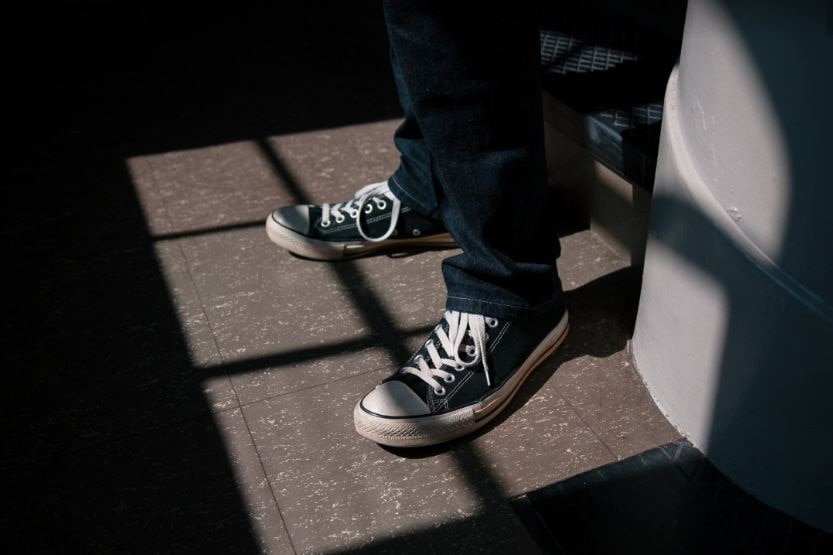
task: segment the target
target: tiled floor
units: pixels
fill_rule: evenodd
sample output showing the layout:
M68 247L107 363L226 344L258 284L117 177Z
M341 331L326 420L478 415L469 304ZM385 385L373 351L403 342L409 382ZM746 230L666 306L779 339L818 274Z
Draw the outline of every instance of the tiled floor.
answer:
M151 225L177 237L157 242L157 252L196 364L228 375L236 402L230 407L212 399L221 419L244 419L249 434L235 427L221 428L226 448L260 462L237 475L238 487L248 492L267 482L296 552L331 552L378 547L398 552L416 536L425 542L416 551L446 546L454 551L487 551L528 541L505 499L673 439L677 436L651 403L629 361L626 348L635 295L633 278L619 260L587 230L566 237L560 266L574 319L571 337L561 351L541 368L504 417L473 439L419 453L388 451L355 435L350 416L356 400L390 371L391 364L407 355L441 315L444 296L439 263L449 252L426 253L400 258L381 257L332 265L299 260L271 245L258 222L276 203L347 198L358 185L383 178L397 162L389 141L397 120L274 138L256 145L242 143L131 159L140 197L162 199ZM274 523L274 507L255 496L257 505L248 505L252 520ZM281 159L284 168L268 173L270 159ZM225 230L221 228L254 221L259 225ZM284 550L283 538L269 546Z
M2 470L11 480L0 525L16 531L1 540L35 551L289 553L535 551L534 544L510 507L508 498L678 438L656 409L629 361L627 346L638 293L638 277L587 230L565 235L560 265L573 327L566 344L531 377L505 414L473 437L429 450L386 450L355 435L350 416L356 399L407 356L440 317L444 299L439 263L449 251L324 265L294 258L269 243L262 228L263 217L279 203L345 199L362 184L385 178L398 160L392 147L391 84L384 71L384 33L378 17L352 7L344 14L333 13L329 32L347 34L352 42L325 95L301 74L294 52L255 48L272 41L247 35L239 48L192 67L175 57L188 41L177 43L172 62L159 68L139 57L126 59L137 66L112 82L73 70L64 77L82 89L53 105L31 101L41 112L20 128L21 143L37 145L10 165L11 212L2 233L14 270L6 273L11 300L1 328L6 338ZM261 51L276 56L297 87L289 92L278 76L260 87L249 73L264 63ZM109 89L142 98L153 94L155 111L143 111ZM330 53L303 32L295 33L307 55ZM328 103L334 91L344 91L338 102L354 107L349 119ZM170 51L158 45L153 62L170 58ZM236 79L217 83L218 67ZM38 67L50 79L64 70ZM154 86L159 74L174 81ZM55 40L58 59L66 43Z

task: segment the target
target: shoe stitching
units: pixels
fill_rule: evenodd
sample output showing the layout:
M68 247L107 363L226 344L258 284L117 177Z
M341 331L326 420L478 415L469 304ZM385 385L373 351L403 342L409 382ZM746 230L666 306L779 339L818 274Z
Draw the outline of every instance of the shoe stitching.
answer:
M447 394L444 397L446 405L450 399L455 395L464 384L468 382L475 373L474 371L469 371L467 375L463 377L453 389Z
M320 230L322 235L348 229L352 227L356 227L355 221L354 219L353 223L345 224L337 227L324 229ZM391 216L391 213L367 219L365 223L374 223L381 220L392 217Z
M356 227L355 220L353 222L339 226L331 228L321 228L321 234L323 235L332 233L348 229L352 227ZM374 223L382 220L391 217L392 213L388 213L383 215L382 215L371 218L366 221L366 223ZM408 207L404 207L400 209L400 214L405 213L411 212L411 209ZM320 229L320 223L319 226Z
M500 341L512 323L507 321L495 339L490 345L487 353L491 353Z

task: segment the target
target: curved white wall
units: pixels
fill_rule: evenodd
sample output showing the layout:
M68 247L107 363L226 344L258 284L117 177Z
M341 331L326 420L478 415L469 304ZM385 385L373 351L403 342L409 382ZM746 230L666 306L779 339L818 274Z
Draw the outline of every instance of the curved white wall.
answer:
M833 530L833 285L833 140L833 119L827 103L832 101L833 38L827 33L825 3L802 0L790 2L690 0L680 64L668 85L641 300L634 339L634 356L648 387L671 421L735 481L761 499L825 530Z

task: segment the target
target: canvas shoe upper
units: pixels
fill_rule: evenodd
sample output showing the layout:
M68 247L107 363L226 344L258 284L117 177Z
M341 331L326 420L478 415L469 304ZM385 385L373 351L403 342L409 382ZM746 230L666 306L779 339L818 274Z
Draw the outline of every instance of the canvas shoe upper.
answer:
M394 446L423 446L447 441L474 431L496 416L508 403L530 372L561 344L567 333L568 321L566 309L560 307L538 316L506 320L448 310L427 340L405 364L360 400L354 411L354 421L359 434L382 444Z
M357 191L352 199L345 202L286 206L277 209L267 218L266 227L270 239L293 253L312 259L335 260L367 255L381 250L450 247L456 244L447 232L441 221L423 216L402 205L390 190L386 181L369 185Z

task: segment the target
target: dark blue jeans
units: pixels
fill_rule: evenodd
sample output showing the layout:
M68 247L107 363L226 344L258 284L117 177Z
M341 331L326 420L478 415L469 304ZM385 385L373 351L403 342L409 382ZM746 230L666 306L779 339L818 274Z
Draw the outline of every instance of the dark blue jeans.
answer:
M536 3L522 0L499 4L453 0L385 0L385 9L393 69L405 119L395 135L395 143L401 154L401 164L389 181L392 192L415 211L441 218L464 252L443 261L443 273L448 294L446 308L504 318L512 318L552 308L560 301L561 286L554 263L560 252L554 218L548 214L547 189L539 67L539 36Z

